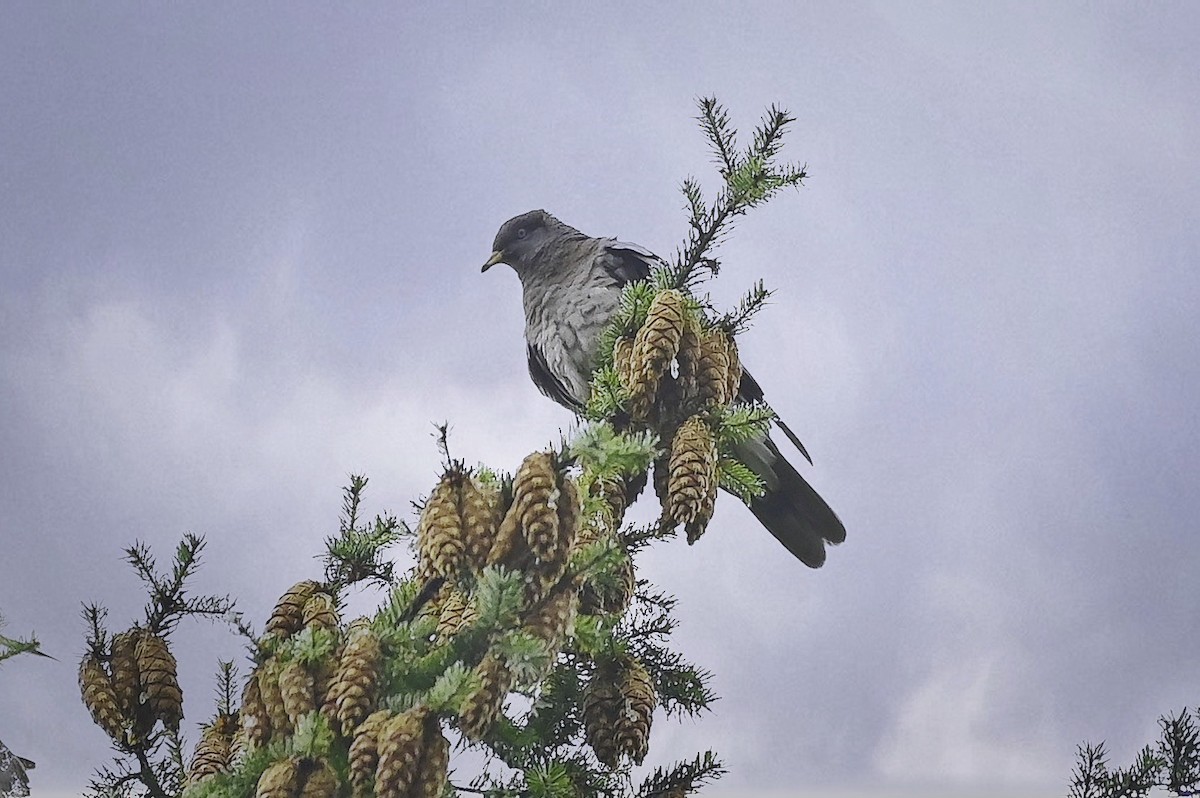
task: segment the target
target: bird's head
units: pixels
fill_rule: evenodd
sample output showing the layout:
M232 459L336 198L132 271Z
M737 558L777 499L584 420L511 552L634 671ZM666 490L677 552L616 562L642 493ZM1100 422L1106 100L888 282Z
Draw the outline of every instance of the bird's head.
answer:
M487 271L490 267L499 263L505 263L521 274L524 267L528 266L536 252L554 235L553 228L561 223L545 211L540 209L526 212L507 221L501 226L494 240L492 253L488 260L483 264L482 271Z

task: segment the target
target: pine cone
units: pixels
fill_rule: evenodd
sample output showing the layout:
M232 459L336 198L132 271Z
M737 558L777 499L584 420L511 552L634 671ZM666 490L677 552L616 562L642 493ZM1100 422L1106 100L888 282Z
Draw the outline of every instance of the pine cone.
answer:
M577 532L570 551L570 557L574 557L580 551L610 534L610 528L607 509L587 518L580 526Z
M660 524L666 529L673 529L676 525L671 516L670 507L670 470L671 452L669 451L655 459L653 466L653 475L652 480L654 489L662 510Z
M545 642L550 650L557 652L571 632L576 612L579 602L577 589L571 580L563 580L551 591L549 595L530 612L523 625L523 630L532 636Z
M418 545L422 566L435 575L450 576L456 572L462 560L465 549L464 532L458 506L458 493L465 476L457 469L447 469L424 506L418 527Z
M285 638L299 631L304 625L304 607L309 598L321 587L314 580L305 580L295 584L279 599L265 627L265 634Z
M457 590L452 590L442 604L435 633L438 642L444 642L455 636L460 628L478 617L478 613L474 609L473 602Z
M525 606L535 605L544 599L554 587L559 583L566 572L569 561L569 549L560 549L556 554L556 559L547 561L532 559L524 564Z
M135 628L115 635L112 639L110 665L115 696L122 715L127 719L132 719L137 715L140 704L140 682L136 654L137 642L141 631Z
M581 524L582 500L578 484L574 479L567 475L560 473L559 485L558 514L559 540L557 546L559 551L569 551L573 545Z
M380 730L378 748L379 756L375 779L376 798L409 798L412 794L411 789L418 775L424 733L424 723L429 711L424 707L416 707L388 720Z
M590 491L591 495L603 497L606 512L607 526L614 531L620 526L629 503L625 481L619 478L610 478L593 482Z
M277 657L271 657L256 670L257 682L263 704L270 721L270 727L273 738L278 738L291 734L293 727L283 701L280 677L283 666Z
M726 336L725 340L728 365L727 374L727 394L731 402L739 397L743 370L736 343L732 336Z
M725 406L735 397L736 391L730 394L730 342L725 332L719 328L713 328L704 332L699 338L700 357L698 361L693 397L703 406Z
M414 785L413 793L416 798L440 798L446 784L449 761L450 747L435 716L431 716L427 721L423 753Z
M634 369L634 339L630 337L620 337L615 343L613 350L613 367L622 386L630 397L633 397L636 389L637 379ZM645 415L630 412L634 417L641 419Z
M271 720L265 704L261 690L260 679L261 667L251 673L243 691L240 715L241 724L248 743L254 747L261 747L271 738Z
M172 731L178 731L183 715L182 694L177 678L176 661L164 639L145 630L139 637L135 649L141 695L152 717Z
M335 700L337 724L344 736L351 737L357 727L375 708L382 661L382 651L379 639L369 628L357 628L352 631L339 664L330 695Z
M308 663L307 667L313 678L314 690L314 704L332 721L336 716L336 704L330 706L331 713L326 713L326 706L335 679L337 666L344 647L340 646L316 662ZM336 724L331 724L331 728L335 728Z
M228 733L224 723L218 720L205 726L202 731L200 739L195 748L188 771L188 785L195 784L210 776L229 771L232 755L232 732Z
M470 741L479 742L490 727L501 709L512 683L512 674L504 658L490 650L476 668L476 672L480 678L480 687L464 701L460 715L460 730Z
M628 390L632 388L634 381L633 366L634 338L626 336L622 336L615 341L612 355L613 365L621 384Z
M333 596L328 593L322 591L313 593L305 603L303 609L303 626L332 631L337 629L339 621L336 608L336 602Z
M633 384L630 389L632 409L635 418L644 418L647 410L653 405L659 382L678 353L688 318L688 314L682 294L675 290L666 290L656 295L648 311L646 321L635 336L632 358Z
M632 557L626 552L617 566L618 570L618 577L617 584L601 600L605 603L600 604L600 609L605 612L614 613L622 613L630 606L636 591L636 575Z
M126 721L125 741L130 745L144 742L158 720L143 696L137 653L138 645L145 631L137 626L114 636L111 649L110 668L114 690Z
M703 534L706 530L708 523L711 519L715 510L715 503L719 486L719 475L715 475L708 495L704 497L696 523L690 525L686 528L689 545L694 544Z
M231 738L230 769L239 767L252 747L248 739L245 728L238 726Z
M465 559L472 571L478 573L484 566L495 540L499 521L497 507L500 497L500 491L495 488L482 486L474 479L468 477L463 480L460 492L460 514L465 543Z
M301 779L299 760L294 757L274 762L263 771L257 783L255 798L298 798Z
M613 574L603 574L603 579L591 578L586 581L580 591L579 611L584 614L611 613L622 613L630 604L636 588L636 579L632 559L627 553L622 552Z
M78 680L83 702L89 711L95 723L101 728L115 741L120 742L124 741L124 729L125 723L112 682L101 661L95 654L89 653L81 660Z
M516 516L519 520L526 542L534 556L542 560L553 560L559 544L558 493L558 477L551 452L538 452L525 457L514 479L514 501L508 516Z
M373 786L379 758L379 735L385 724L395 715L390 710L381 710L371 714L359 725L349 749L349 779L352 787L354 798L366 798L370 795Z
M718 467L716 447L712 432L704 420L698 416L694 416L682 424L673 438L669 469L668 498L668 514L672 522L685 524L689 543L693 543L703 532L712 514L718 485Z
M617 735L617 717L622 708L622 700L619 687L616 683L614 669L610 666L598 667L585 688L583 698L583 721L586 740L593 749L599 761L610 768L615 768L618 762L619 754Z
M690 318L685 325L680 341L679 350L676 358L678 365L678 383L685 400L690 401L694 400L698 393L698 385L703 353L701 342L701 331L698 324Z
M642 663L635 659L630 658L623 662L620 675L619 690L624 706L617 716L615 726L618 752L630 757L637 765L641 765L647 753L653 712L657 704L657 698L651 678Z
M523 539L520 513L517 509L511 483L506 490L500 491L496 506L501 512L496 536L485 562L487 566L502 564L509 565L523 549L518 545Z
M325 758L303 760L300 765L300 772L303 780L303 784L298 793L298 798L336 798L338 787L338 778L333 768Z
M289 722L293 728L297 726L301 717L316 710L316 688L314 676L300 660L294 659L281 667L278 674L281 702Z

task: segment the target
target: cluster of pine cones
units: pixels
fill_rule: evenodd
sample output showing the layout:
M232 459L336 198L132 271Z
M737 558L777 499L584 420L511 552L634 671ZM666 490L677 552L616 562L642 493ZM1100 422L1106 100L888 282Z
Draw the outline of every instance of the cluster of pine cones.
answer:
M452 636L474 618L473 597L458 590L464 570L478 576L482 568L496 564L524 574L524 605L519 628L556 655L571 636L576 613L624 612L633 597L635 581L631 557L621 549L617 578L604 585L567 573L573 554L604 538L618 546L616 531L625 512L626 495L623 484L598 482L589 488L601 498L600 511L584 518L580 488L549 452L539 452L526 457L509 485L486 487L457 467L448 470L426 504L418 531L422 573L447 579L425 611L437 614L439 638ZM584 713L588 716L588 740L601 761L612 768L623 754L640 763L645 754L651 717L656 700L650 679L623 681L625 672L597 665L591 684L605 696ZM489 649L475 667L479 688L464 701L457 723L464 736L476 742L486 737L515 681L512 669L499 650Z
M442 577L448 586L465 573L478 576L486 566L499 565L524 573L527 605L536 604L563 578L580 523L581 501L578 487L550 452L537 452L525 458L510 485L484 485L459 466L448 467L424 506L418 529L419 573L423 580Z
M267 622L260 649L270 653L252 672L243 692L240 712L221 714L204 728L188 769L189 785L230 770L243 753L291 735L309 713L320 712L349 752L349 780L354 796L434 798L442 794L446 782L449 750L436 716L421 708L399 714L377 709L381 695L384 649L366 618L357 619L342 630L334 596L319 583L307 579L292 586L280 598ZM255 798L332 798L339 794L339 776L328 758L289 756L271 763L262 773L256 785ZM303 631L313 636L330 635L335 644L330 655L310 663L297 656L286 659L279 653L289 649L284 643Z
M645 322L633 337L620 337L613 350L614 368L628 396L629 415L634 424L655 430L663 441L670 441L670 448L654 466L654 485L662 507L662 524L668 528L683 524L690 544L702 536L713 513L719 481L719 458L711 417L713 410L727 407L738 395L743 372L733 338L719 326L705 326L679 290L663 290L654 297Z
M163 637L146 629L135 627L112 637L107 647L100 646L100 641L85 654L80 664L79 683L83 701L94 721L118 744L127 747L142 743L160 721L167 730L178 731L182 716L182 692L178 683L176 662Z
M449 641L479 618L473 588L485 568L497 566L522 574L523 602L518 621L520 631L544 644L552 663L571 637L577 613L621 613L629 606L635 587L633 564L616 535L628 500L623 483L597 481L587 489L598 498L585 515L580 485L551 451L527 456L511 480L485 481L456 464L445 471L422 510L417 532L419 559L415 576L425 584L440 586L419 613L436 617L435 645ZM260 641L261 659L246 681L239 710L221 711L203 727L188 768L188 785L231 771L248 753L293 734L313 712L322 715L348 758L347 785L356 798L435 798L445 790L450 749L438 714L422 705L397 713L384 707L384 665L391 652L365 617L343 626L334 592L317 581L305 580L290 587L277 602ZM136 745L158 722L177 732L183 714L174 659L162 637L137 628L113 637L108 650L89 651L80 667L81 693L96 722L122 746ZM645 668L629 655L592 665L583 712L586 739L602 763L614 768L623 756L642 763L657 695ZM474 663L476 689L463 701L453 721L466 739L481 742L488 734L516 682L515 669L499 648L488 644ZM256 785L256 798L331 798L341 791L339 770L325 757L284 756L264 769ZM568 567L574 554L603 539L618 548L618 574L600 584L584 570L574 574Z
M583 696L583 718L586 737L599 761L610 767L615 767L622 756L627 756L640 766L647 753L652 715L657 703L657 698L651 678L643 665L634 658L628 656L599 664L588 683Z
M329 635L335 644L330 655L311 662L295 656L285 661L278 653L268 656L252 673L242 697L241 718L243 734L252 747L291 735L305 716L318 711L346 746L376 752L389 747L378 726L367 722L375 713L380 698L384 652L382 642L365 617L354 621L342 631L334 597L315 581L301 581L282 595L267 623L263 650L286 651L283 642L303 632L315 637ZM291 757L275 762L262 773L257 786L257 798L332 798L338 791L338 776L326 759ZM429 785L427 791L413 792L415 781L397 782L393 761L374 752L369 762L360 756L357 769L350 773L356 796L374 794L380 798L439 795L446 780L446 767L423 776L420 783Z

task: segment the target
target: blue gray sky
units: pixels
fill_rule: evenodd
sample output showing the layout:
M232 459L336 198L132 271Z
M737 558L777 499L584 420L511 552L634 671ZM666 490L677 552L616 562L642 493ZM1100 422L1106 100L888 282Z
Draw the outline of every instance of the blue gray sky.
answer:
M450 419L455 456L508 469L572 424L569 414L539 396L525 374L518 282L506 268L478 274L500 222L539 206L577 227L670 253L686 231L678 182L690 173L714 189L710 159L693 119L696 96L715 93L746 132L773 101L798 117L784 155L808 164L812 179L744 220L722 251L726 268L710 290L727 305L760 276L778 293L740 346L772 402L804 439L817 465L803 472L841 514L850 536L819 572L800 567L729 498L701 544L663 546L645 559L645 573L681 598L679 645L713 671L721 701L700 721L657 721L650 757L657 763L715 747L728 763L724 793L896 790L1063 795L1077 742L1104 739L1122 762L1157 734L1157 716L1200 701L1195 665L1200 363L1197 347L1200 79L1194 4L704 3L183 4L8 2L0 13L0 523L0 604L13 635L35 630L57 662L20 658L0 669L0 740L37 763L35 790L75 795L108 751L78 699L74 670L82 648L81 601L105 602L117 627L136 618L143 596L120 551L137 538L166 555L185 530L210 542L197 589L238 595L242 610L260 622L289 583L314 574L349 472L369 474L368 510L404 512L438 475L431 423ZM190 722L207 716L216 659L242 656L240 642L220 627L189 623L176 634Z

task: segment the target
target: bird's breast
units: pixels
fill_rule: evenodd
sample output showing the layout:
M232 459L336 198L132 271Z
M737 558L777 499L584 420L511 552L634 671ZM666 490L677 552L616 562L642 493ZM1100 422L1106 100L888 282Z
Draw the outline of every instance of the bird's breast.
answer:
M541 351L551 372L568 390L577 401L585 404L589 395L588 386L597 359L599 339L617 308L620 293L610 287L567 284L548 288L533 296L526 295L527 340Z

